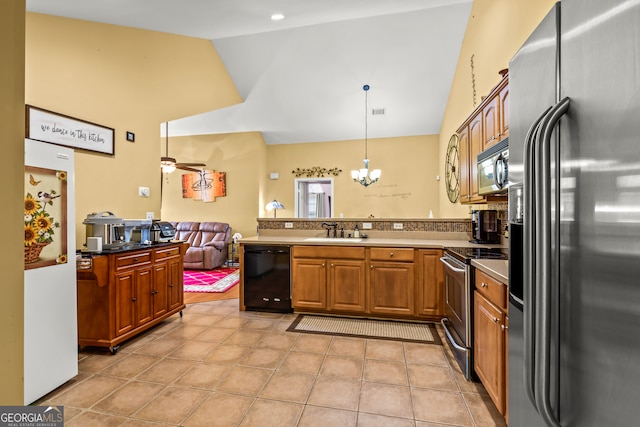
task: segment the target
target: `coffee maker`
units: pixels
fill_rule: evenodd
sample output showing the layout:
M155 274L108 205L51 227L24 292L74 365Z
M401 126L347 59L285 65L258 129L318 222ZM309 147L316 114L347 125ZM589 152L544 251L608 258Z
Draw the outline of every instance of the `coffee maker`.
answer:
M476 243L498 243L499 241L497 211L495 210L474 210L472 213L472 240L469 242Z

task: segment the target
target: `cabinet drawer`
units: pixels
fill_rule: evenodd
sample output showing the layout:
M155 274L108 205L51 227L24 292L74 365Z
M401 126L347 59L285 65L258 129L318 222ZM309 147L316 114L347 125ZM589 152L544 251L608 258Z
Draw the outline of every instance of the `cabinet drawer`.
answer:
M493 303L502 309L506 311L507 291L507 286L486 274L480 270L476 268L475 283L475 287Z
M414 261L414 249L410 248L370 248L370 259L378 261Z
M177 256L180 254L180 247L170 247L172 248L159 249L155 250L155 256L156 260L160 260L166 258Z
M120 269L124 268L137 266L145 264L150 264L152 259L151 250L146 252L142 252L131 254L122 255L116 256L115 261L115 265L116 269Z
M340 246L293 246L293 258L320 258L343 259L365 259L365 247Z

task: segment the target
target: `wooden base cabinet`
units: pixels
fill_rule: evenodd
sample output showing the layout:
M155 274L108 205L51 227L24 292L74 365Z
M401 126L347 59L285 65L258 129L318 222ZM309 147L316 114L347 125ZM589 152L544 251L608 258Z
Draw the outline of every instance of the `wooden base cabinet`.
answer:
M414 249L400 248L370 248L369 288L370 296L369 312L375 314L388 314L406 316L415 316L415 284Z
M153 326L185 308L183 294L183 257L188 245L177 243L152 249L136 250L105 255L93 256L91 269L79 269L77 273L78 317L78 342L80 346L92 346L107 347L114 355L120 343Z
M377 317L426 319L436 320L442 318L444 310L444 274L441 262L442 249L429 249L341 246L292 246L292 305L295 310L329 313L341 313L357 315L371 315Z
M444 272L442 263L440 259L442 256L442 250L436 249L424 249L418 251L418 270L417 303L417 314L421 316L427 316L440 318L444 316Z
M506 286L476 269L476 289L474 293L474 342L473 347L474 369L497 408L502 415L507 415L507 338L508 318L506 314Z
M292 305L294 309L303 310L338 312L364 313L366 300L365 295L366 274L365 265L365 250L361 247L305 246L293 246L292 273Z

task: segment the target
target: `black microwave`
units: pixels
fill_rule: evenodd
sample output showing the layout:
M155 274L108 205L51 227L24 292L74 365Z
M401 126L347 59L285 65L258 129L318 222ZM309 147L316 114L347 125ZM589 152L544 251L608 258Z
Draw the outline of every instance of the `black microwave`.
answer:
M509 180L508 175L508 163L509 157L508 138L506 138L488 149L480 153L477 157L477 173L478 191L479 195L487 195L505 193L507 192Z

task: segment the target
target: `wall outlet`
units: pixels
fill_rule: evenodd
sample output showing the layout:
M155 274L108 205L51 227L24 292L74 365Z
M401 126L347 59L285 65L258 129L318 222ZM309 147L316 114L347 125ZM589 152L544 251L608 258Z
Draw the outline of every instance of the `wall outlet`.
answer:
M149 197L149 187L139 187L139 196L144 197Z
M403 228L403 223L393 223L393 229L396 230L402 230Z
M292 229L293 227L293 223L291 222L285 222L284 225L285 228L288 229Z
M154 212L146 212L146 219L149 220L153 220L154 218Z
M362 229L364 230L368 230L372 229L372 223L366 222L364 223L362 223Z

